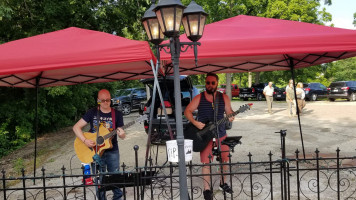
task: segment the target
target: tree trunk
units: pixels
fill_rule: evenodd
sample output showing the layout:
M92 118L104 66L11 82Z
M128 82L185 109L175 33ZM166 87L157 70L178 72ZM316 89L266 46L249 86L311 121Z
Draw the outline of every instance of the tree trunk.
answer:
M248 72L248 87L252 87L252 72Z
M231 73L226 73L226 93L230 100L232 99L231 86Z
M151 99L150 98L150 89L147 84L145 86L146 88L147 100Z
M260 72L256 72L255 75L255 81L256 85L258 83L261 83L259 82L260 78Z

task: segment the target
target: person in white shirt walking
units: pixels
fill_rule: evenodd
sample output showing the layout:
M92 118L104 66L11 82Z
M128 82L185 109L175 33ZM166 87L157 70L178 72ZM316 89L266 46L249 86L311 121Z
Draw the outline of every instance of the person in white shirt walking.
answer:
M269 82L267 86L264 88L263 93L265 96L268 108L268 113L271 114L272 114L272 107L273 97L274 89L272 85L274 83L270 82Z

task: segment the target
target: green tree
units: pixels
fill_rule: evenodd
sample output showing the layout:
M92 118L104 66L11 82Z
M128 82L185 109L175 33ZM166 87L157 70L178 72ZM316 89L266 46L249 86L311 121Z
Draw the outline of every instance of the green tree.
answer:
M146 9L150 5L150 0L119 0L62 0L58 1L46 0L3 0L0 4L0 42L6 42L31 36L71 27L73 26L88 29L102 31L128 37L134 39L144 39L143 27L141 25L140 19Z
M106 32L133 39L143 39L145 35L140 20L144 12L150 3L149 0L73 0L61 0L57 1L49 0L2 0L0 3L0 44L11 41L74 26L76 27ZM142 85L137 80L120 82L80 85L45 88L40 88L39 97L39 134L55 130L72 124L76 120L90 107L95 105L95 100L97 91L102 88L108 88L112 93L117 89ZM34 128L36 97L35 89L17 88L6 88L0 87L0 108L2 111L0 118L0 157L14 149L19 147L32 139L34 135Z
M335 81L339 81L356 80L356 57L354 57L352 58L346 59L333 62L326 65L326 72L325 77L331 82Z

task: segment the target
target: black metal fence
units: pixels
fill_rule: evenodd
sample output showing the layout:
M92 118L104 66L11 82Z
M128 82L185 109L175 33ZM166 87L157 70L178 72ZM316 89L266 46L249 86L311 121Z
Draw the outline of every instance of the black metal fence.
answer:
M214 192L214 199L280 199L284 200L295 199L348 199L356 199L356 192L355 157L340 157L338 148L334 157L330 158L321 157L318 150L313 154L313 158L301 159L298 150L293 157L274 160L271 152L265 162L254 162L250 153L247 162L233 162L225 163L228 167L228 171L223 174L227 176L227 183L232 186L233 194L226 194L218 190L221 175L220 171L221 163L211 163L210 185ZM129 170L125 165L121 166L123 171L90 176L94 178L100 177L101 182L97 184L87 185L82 180L89 177L85 174L72 175L63 166L59 175L46 174L46 170L42 168L42 175L37 177L26 176L23 169L21 177L7 177L6 171L2 169L1 186L1 199L96 199L96 185L100 190L110 190L114 187L120 187L124 192L124 199L179 199L179 178L178 165L171 163L161 166L153 166L151 161L149 167L135 167ZM202 165L189 162L187 166L188 190L190 199L203 199L203 178L201 171ZM113 194L108 191L108 199ZM137 163L137 151L136 158Z

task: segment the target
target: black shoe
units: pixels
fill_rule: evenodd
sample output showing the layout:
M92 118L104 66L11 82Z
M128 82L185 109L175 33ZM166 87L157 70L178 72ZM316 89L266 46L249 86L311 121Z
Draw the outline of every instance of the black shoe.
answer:
M232 188L226 183L222 184L224 185L220 185L219 189L227 193L232 194L233 192Z
M204 198L204 200L213 200L213 192L210 190L206 190L203 192Z

